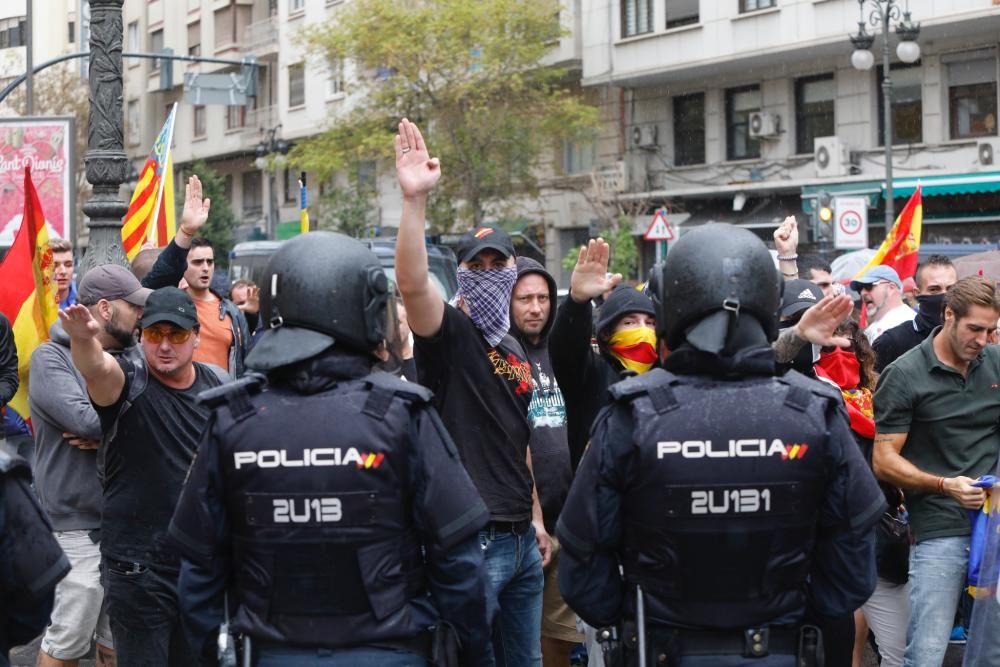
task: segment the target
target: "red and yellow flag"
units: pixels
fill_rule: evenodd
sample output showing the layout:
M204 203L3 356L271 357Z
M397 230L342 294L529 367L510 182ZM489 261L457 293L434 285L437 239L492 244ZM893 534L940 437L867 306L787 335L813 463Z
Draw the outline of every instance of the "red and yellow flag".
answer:
M175 103L142 170L123 222L122 231L123 248L129 261L133 260L145 243L152 242L158 247L164 247L173 239L176 229L175 218L172 158L170 151L177 105Z
M895 269L901 280L915 277L921 240L922 220L922 200L921 187L919 183L916 189L898 216L887 237L871 260L855 277L855 280L877 265L886 265Z
M44 215L30 176L30 168L26 168L24 185L25 201L22 222L9 251L0 266L0 309L11 322L18 356L19 389L8 405L26 420L30 418L28 407L28 374L31 352L47 339L49 329L58 317L59 304L54 276L53 261Z

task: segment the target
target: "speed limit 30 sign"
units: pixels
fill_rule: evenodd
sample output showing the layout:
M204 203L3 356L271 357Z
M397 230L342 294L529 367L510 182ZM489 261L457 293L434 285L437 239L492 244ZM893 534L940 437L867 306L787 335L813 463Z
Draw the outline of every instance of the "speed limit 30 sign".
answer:
M865 197L836 197L834 204L834 216L831 222L834 227L834 245L836 249L862 249L868 247L868 203Z

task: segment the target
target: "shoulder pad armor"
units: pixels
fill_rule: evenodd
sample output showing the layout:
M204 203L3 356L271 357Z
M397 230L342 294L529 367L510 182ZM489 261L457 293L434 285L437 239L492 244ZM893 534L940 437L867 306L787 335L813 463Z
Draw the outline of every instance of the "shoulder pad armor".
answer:
M17 473L22 474L26 477L30 477L30 466L26 460L21 457L6 450L0 447L0 473L5 473L13 471L17 471Z
M260 393L266 385L266 377L260 374L250 372L237 381L222 385L200 392L196 399L198 403L213 409L231 401L235 397L243 395L251 396Z
M828 383L810 378L796 371L790 371L784 375L776 378L780 382L789 386L804 389L815 395L828 399L838 401L842 401L842 395L840 391Z
M390 392L414 403L429 403L433 397L433 391L419 384L405 381L389 373L376 370L364 378L364 382L372 388Z
M656 387L675 383L677 377L661 368L654 368L645 373L627 378L610 386L608 390L613 400L630 399L635 396L645 393Z

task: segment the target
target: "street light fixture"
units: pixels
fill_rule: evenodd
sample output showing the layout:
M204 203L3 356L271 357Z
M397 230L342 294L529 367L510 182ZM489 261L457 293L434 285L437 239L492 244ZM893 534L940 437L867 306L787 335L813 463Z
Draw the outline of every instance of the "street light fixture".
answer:
M849 36L854 49L851 58L852 66L861 71L869 70L875 62L871 49L876 35L865 32L865 5L871 5L872 9L868 17L868 23L875 27L881 27L882 36L883 76L881 86L883 95L885 168L886 188L885 219L886 233L888 235L894 223L894 206L892 160L893 143L892 84L890 76L890 49L889 38L890 24L895 20L898 38L897 55L902 62L913 63L920 59L920 48L916 41L920 31L920 24L912 22L907 0L906 10L901 9L896 0L858 0L860 16L858 23L858 33Z
M280 168L285 164L290 147L286 141L277 136L283 125L279 124L269 129L261 128L261 133L266 137L258 145L255 150L256 158L254 162L255 166L262 171L267 171L269 182L269 208L267 216L267 238L272 239L276 238L279 215L276 188L276 180L275 167Z

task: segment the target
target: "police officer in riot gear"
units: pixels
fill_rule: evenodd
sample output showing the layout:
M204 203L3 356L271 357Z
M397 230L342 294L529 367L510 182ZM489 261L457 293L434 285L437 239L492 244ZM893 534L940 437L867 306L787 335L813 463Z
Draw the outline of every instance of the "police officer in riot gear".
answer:
M618 627L625 662L643 665L822 665L822 636L816 625L858 609L875 588L874 526L884 507L882 496L852 437L840 394L795 372L776 378L771 341L775 340L782 283L765 245L749 231L722 224L696 229L678 241L656 273L652 289L660 338L670 352L662 367L612 386L613 403L599 415L556 531L564 549L559 585L565 599L589 625Z
M198 603L207 590L218 591L226 581L232 629L251 638L254 665L493 665L489 631L495 609L476 533L490 518L424 388L372 369L383 332L388 283L377 257L360 243L341 234L314 232L289 241L270 259L261 289L261 313L267 328L246 361L249 367L268 375L212 390L201 395L214 409L170 528L185 559L180 588L185 610L203 631L208 603Z

